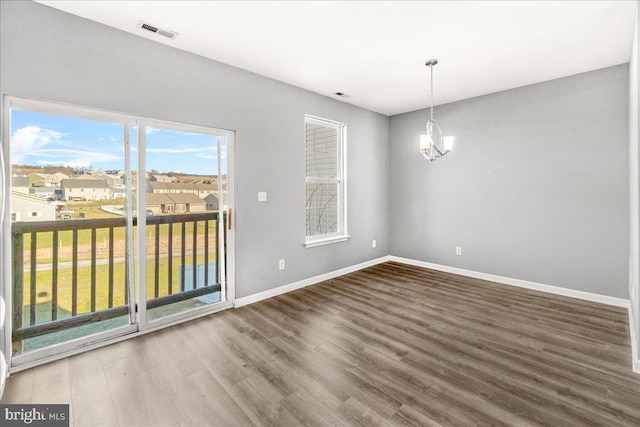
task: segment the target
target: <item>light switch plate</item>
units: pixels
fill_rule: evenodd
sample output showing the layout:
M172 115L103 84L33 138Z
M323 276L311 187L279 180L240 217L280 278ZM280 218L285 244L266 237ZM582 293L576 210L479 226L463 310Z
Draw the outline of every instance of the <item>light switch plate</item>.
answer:
M267 200L267 193L265 192L258 192L258 201L261 202L266 202Z

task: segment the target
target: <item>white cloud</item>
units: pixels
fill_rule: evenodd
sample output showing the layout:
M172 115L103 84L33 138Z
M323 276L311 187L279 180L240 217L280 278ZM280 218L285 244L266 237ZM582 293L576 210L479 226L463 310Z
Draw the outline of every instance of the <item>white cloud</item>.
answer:
M204 154L197 154L196 157L203 159L207 159L216 160L218 159L217 155L213 154L212 155Z
M64 166L75 167L86 167L100 163L120 160L121 157L103 152L71 149L42 149L33 154L50 159L51 160L41 160L38 162L43 163L47 162L50 164L60 164Z
M209 151L216 151L216 147L204 147L206 148L198 147L192 147L188 148L147 148L146 151L148 153L168 153L172 154L189 153L199 153Z
M30 155L35 153L44 147L51 143L60 142L64 134L60 132L48 129L42 129L36 126L29 126L17 129L11 135L11 149L12 163L16 164L20 164L26 155Z
M14 164L21 164L27 156L35 156L39 157L36 163L44 165L57 165L75 167L86 167L97 163L121 160L120 156L99 151L84 150L69 148L58 148L72 145L68 141L62 140L66 134L50 129L43 129L37 126L28 126L22 128L16 129L11 136L11 162Z
M65 162L63 161L53 161L39 160L38 163L39 164L47 166L64 166Z
M218 155L216 154L196 154L196 157L204 159L218 160ZM227 158L226 153L223 152L221 156L221 159L225 159Z

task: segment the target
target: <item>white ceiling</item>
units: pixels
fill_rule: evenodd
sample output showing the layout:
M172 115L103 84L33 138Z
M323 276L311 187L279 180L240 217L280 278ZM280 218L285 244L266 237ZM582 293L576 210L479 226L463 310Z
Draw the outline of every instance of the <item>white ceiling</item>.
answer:
M423 108L428 105L428 70L423 63L431 57L441 61L435 68L435 104L441 104L623 63L629 62L636 1L425 1L421 2L379 1L255 2L215 1L41 1L43 4L147 38L381 113L391 115ZM139 20L180 33L174 41L137 28ZM347 100L333 94L338 91L351 95Z

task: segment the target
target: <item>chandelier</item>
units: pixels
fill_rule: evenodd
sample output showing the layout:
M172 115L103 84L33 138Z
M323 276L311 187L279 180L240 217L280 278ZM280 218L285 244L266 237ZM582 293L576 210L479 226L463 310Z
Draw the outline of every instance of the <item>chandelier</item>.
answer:
M443 136L440 128L434 120L433 105L433 67L438 63L438 59L430 59L425 64L430 70L430 85L431 97L430 118L426 125L426 134L420 135L420 151L425 157L431 161L443 156L453 149L454 137L452 136Z

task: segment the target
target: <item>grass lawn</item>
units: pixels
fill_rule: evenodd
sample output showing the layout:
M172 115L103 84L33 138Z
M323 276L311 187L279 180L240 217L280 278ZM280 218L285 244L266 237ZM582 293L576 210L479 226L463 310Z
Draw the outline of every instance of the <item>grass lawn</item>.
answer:
M36 272L36 285L37 323L43 323L51 320L52 280L51 270ZM64 318L64 312L68 312L67 318L71 316L72 306L72 268L67 268L58 270L58 290L57 301L59 309L58 318ZM91 313L91 266L77 268L77 314ZM109 298L108 265L96 266L96 284L95 311L103 310L109 308ZM125 262L114 263L113 298L113 307L125 305ZM169 295L168 282L168 272L169 258L160 258L159 263L159 296ZM146 291L147 299L154 299L155 267L155 262L152 258L146 261ZM178 254L172 258L172 295L180 290L180 270L181 258ZM24 284L23 307L29 306L31 296L30 287L30 276L25 276ZM185 264L190 267L193 262L193 256L185 256ZM196 263L204 263L204 254L197 254ZM24 311L23 324L27 325L30 318ZM192 283L185 283L186 290L193 289ZM215 277L209 277L209 283L215 283ZM209 262L216 261L209 255ZM42 312L37 308L42 307Z

